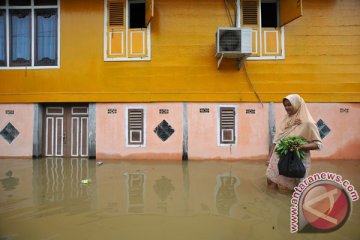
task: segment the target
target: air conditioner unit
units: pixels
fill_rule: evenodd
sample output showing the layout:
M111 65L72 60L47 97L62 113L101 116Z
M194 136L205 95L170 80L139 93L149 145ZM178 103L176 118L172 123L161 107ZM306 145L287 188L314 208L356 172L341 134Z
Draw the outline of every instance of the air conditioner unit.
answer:
M228 58L234 58L238 59L242 61L252 53L252 31L250 28L246 28L226 27L228 28L218 27L216 34L216 57L219 59L218 64L218 69L220 64L223 57Z

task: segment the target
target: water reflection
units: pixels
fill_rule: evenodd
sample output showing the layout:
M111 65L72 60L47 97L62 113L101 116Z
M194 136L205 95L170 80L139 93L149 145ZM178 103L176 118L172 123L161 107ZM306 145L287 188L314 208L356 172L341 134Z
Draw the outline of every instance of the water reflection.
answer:
M128 201L128 213L135 213L139 214L144 212L144 206L145 202L144 197L145 193L145 189L144 185L145 181L145 175L142 173L127 173L125 174L126 178L126 182Z
M170 179L164 176L163 175L160 179L156 180L155 184L154 184L153 188L156 193L161 201L159 202L158 203L158 209L162 211L163 213L167 213L167 205L166 201L171 192L175 190L175 188Z
M73 159L55 158L47 158L42 160L34 161L33 178L33 182L34 202L43 209L49 208L56 209L55 213L62 212L78 213L90 210L92 201L96 200L95 187L93 184L87 185L82 184L82 180L87 180L92 183L96 183L95 162L85 159L71 158ZM52 211L48 211L47 214L55 214Z
M4 174L8 177L0 180L2 184L5 191L9 191L14 190L19 183L19 178L12 177L13 173L10 169L9 171Z
M216 205L217 209L220 214L229 215L230 213L231 207L235 205L236 204L238 200L236 192L236 188L240 183L240 182L237 177L231 175L231 173L226 174L217 176L217 182L216 201Z
M0 171L2 187L0 191L0 239L7 239L10 235L17 239L172 239L273 239L313 239L314 235L289 234L289 217L290 195L266 192L265 183L265 167L262 161L243 161L235 162L213 161L174 162L168 161L110 161L102 160L103 164L96 164L96 160L61 158L46 158L38 160L20 160L4 159L0 161ZM349 180L357 189L360 185L360 165L356 162L341 161L341 165L334 162L313 162L313 171L326 171L337 172ZM316 236L315 239L357 239L360 234L360 201L354 202L352 215L349 221L329 238Z

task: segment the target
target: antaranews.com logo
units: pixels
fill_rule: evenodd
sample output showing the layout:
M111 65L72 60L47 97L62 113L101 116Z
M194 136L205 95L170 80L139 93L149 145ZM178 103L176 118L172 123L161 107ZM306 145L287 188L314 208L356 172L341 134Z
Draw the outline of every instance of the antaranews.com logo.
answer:
M301 233L328 232L335 231L345 224L351 213L352 201L357 201L359 196L353 185L352 186L348 180L343 180L342 176L329 172L324 172L320 173L316 173L306 178L295 187L292 195L290 211L290 232L293 233L297 232Z

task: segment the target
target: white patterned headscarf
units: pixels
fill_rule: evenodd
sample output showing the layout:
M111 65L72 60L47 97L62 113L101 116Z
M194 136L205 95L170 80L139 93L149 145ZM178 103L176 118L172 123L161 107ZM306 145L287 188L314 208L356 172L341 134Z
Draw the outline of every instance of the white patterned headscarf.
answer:
M310 113L302 97L297 94L293 94L286 96L283 100L287 99L291 104L296 112L292 115L286 114L281 122L279 127L276 132L274 140L275 143L279 142L283 138L289 136L299 136L303 138L308 142L321 142L321 138L317 127L315 122ZM300 125L295 124L296 119L302 120Z

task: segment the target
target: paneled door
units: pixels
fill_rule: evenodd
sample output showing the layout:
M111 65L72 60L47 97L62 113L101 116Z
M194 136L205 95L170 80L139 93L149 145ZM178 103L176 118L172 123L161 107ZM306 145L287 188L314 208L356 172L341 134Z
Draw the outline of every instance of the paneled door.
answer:
M44 147L43 145L44 152L44 156L71 157L88 157L88 106L82 105L77 106L71 105L65 105L59 106L53 105L51 106L45 106L44 111L43 131Z

